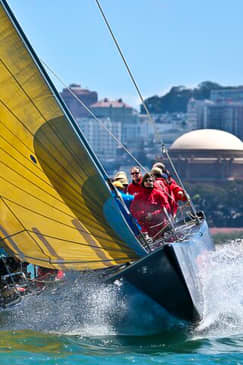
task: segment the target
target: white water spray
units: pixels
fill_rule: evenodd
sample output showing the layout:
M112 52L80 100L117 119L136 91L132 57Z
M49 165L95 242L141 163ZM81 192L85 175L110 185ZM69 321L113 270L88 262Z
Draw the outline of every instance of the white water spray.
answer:
M78 278L76 273L76 279L70 279L63 285L50 291L44 292L38 296L25 297L21 304L13 309L1 314L0 318L2 330L20 330L27 329L42 332L48 332L69 335L87 336L91 337L117 335L149 335L159 333L163 330L170 329L175 326L179 327L184 326L183 322L179 321L172 317L156 303L151 299L141 293L128 283L119 282L119 285L104 285L93 275L80 275Z
M236 334L243 333L243 240L237 240L235 241L218 247L217 250L209 255L207 264L200 273L203 285L203 289L204 311L202 320L194 331L194 336L199 337L211 337L209 336L222 337Z
M1 329L12 330L18 330L27 329L44 332L53 332L63 334L85 336L134 335L147 335L159 333L164 330L182 327L186 325L172 317L156 303L128 284L104 286L94 277L80 275L64 285L51 291L44 292L39 296L26 297L20 305L5 313L1 313L0 320ZM243 333L243 241L236 241L229 244L220 246L216 251L209 254L206 262L203 262L200 273L203 285L203 302L204 308L203 319L193 331L192 338L230 336L236 334Z

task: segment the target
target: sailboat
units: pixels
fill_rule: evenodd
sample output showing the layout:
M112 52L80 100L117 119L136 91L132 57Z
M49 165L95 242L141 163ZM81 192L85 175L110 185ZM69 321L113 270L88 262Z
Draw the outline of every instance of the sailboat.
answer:
M201 286L199 271L201 263L214 248L204 215L196 212L171 225L166 237L160 245L152 249L142 235L134 234L114 197L114 192L108 176L62 100L8 5L6 0L0 0L0 164L0 230L1 244L9 255L19 260L33 265L56 270L86 272L90 270L101 270L103 281L110 285L118 280L127 281L147 295L176 317L191 321L200 317L202 313Z

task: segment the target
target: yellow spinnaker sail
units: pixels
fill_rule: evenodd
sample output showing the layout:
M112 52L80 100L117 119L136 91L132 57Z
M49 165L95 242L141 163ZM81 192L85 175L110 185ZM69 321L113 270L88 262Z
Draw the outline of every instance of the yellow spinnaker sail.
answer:
M136 258L144 253L120 213L118 206L112 197L102 174L102 168L81 133L77 128L65 107L59 99L58 95L10 10L5 0L1 0L0 5L0 236L5 248L22 260L45 267L80 270L101 268L122 263ZM113 220L113 224L109 224L109 218Z

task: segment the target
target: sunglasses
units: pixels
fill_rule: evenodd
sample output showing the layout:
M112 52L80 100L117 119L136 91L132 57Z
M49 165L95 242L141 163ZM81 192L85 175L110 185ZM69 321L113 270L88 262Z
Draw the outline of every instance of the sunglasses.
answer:
M143 182L153 182L152 178L151 180L146 180Z
M141 172L132 172L131 175L137 175Z

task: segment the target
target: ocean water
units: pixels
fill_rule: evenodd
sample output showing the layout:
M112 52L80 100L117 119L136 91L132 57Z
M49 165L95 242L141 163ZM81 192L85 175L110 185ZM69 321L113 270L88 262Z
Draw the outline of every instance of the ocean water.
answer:
M0 365L24 364L28 365L51 364L63 365L72 364L91 364L95 365L112 364L120 365L131 364L145 365L150 364L243 364L243 241L236 241L226 245L222 245L210 255L200 274L203 282L204 313L202 321L192 326L171 316L151 300L129 286L115 285L108 288L97 284L93 276L81 277L77 279L69 278L70 285L63 286L37 296L27 297L16 307L0 313Z

